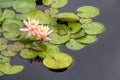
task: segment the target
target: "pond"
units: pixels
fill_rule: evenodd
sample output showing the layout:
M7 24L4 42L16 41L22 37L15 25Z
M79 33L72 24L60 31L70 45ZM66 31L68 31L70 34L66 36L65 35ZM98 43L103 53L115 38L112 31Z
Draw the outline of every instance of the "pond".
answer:
M37 79L44 80L120 80L120 57L120 51L119 47L120 43L120 39L119 35L120 33L119 28L120 30L119 24L120 26L120 20L119 16L120 12L120 1L118 0L96 0L98 1L92 0L69 0L69 3L64 7L60 9L60 12L75 12L76 14L76 9L81 6L95 6L100 9L100 15L92 19L94 20L92 21L104 23L106 31L99 35L97 35L97 39L98 39L96 42L86 46L83 49L79 50L74 50L68 49L65 45L61 45L60 47L61 51L66 53L70 55L73 59L73 61L72 65L68 68L62 71L57 71L51 70L47 68L40 62L34 62L30 63L30 60L27 60L20 57L20 55L16 55L18 56L12 58L12 62L11 64L19 65L23 65L25 67L23 71L17 74L11 75L5 75L0 77L0 80L39 80ZM47 8L41 5L39 6L37 6L37 8L43 10Z

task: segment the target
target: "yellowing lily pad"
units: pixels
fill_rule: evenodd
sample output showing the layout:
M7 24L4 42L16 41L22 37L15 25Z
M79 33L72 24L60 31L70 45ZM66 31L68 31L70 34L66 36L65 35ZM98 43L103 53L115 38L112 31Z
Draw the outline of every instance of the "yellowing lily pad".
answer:
M78 13L79 11L78 16L79 16L83 18L92 18L97 16L98 14L99 16L99 9L93 6L81 6L83 7L79 7L77 10Z
M85 24L81 27L85 29L83 30L88 34L89 34L93 35L102 33L104 30L104 25L100 23L96 22L93 22L89 24Z
M66 43L66 47L73 50L79 50L85 47L85 44L82 44L73 39L70 39L70 41Z
M46 57L43 61L43 63L47 68L52 69L61 69L68 68L72 63L72 58L68 55L64 53L60 52L53 54L53 57L52 58L48 57Z
M60 13L56 15L56 17L58 20L67 21L79 21L79 17L73 13Z
M20 56L26 59L36 58L35 57L37 56L37 52L33 50L25 49L24 49L20 52Z
M39 10L33 10L29 12L28 11L27 16L28 18L35 19L39 20L39 23L42 24L49 24L49 20L46 14L43 12Z
M53 2L51 7L56 8L60 8L65 6L68 2L68 0L54 0L54 2Z
M10 51L4 50L6 51L2 51L1 54L6 57L12 57L16 55L18 53L16 52Z
M55 44L62 44L66 42L70 39L70 36L68 35L60 36L56 33L54 32L50 34L50 38L53 40L50 40L50 43Z

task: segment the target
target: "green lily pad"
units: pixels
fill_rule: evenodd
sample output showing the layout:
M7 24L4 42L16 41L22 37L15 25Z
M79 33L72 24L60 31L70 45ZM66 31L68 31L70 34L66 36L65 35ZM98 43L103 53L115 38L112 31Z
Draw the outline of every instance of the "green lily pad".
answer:
M46 14L53 17L57 15L56 14L60 11L58 9L54 8L48 8L50 9L46 9L45 12Z
M43 63L47 68L52 69L62 69L67 68L72 64L72 60L71 56L68 55L64 53L60 52L53 54L53 57L52 58L48 57L46 57L43 61Z
M35 1L25 0L16 0L15 5L14 3L13 7L17 12L23 13L26 13L36 8L36 2Z
M48 48L44 51L38 53L38 55L42 58L48 57L52 57L52 56L55 52L59 52L60 50L58 46L56 45L50 45L46 47Z
M6 45L8 42L9 41L5 38L0 38L0 45Z
M22 71L24 67L22 66L12 66L9 64L0 64L0 72L4 73L5 74L14 74L18 73Z
M85 24L81 27L85 29L83 30L88 34L89 34L93 35L102 33L104 30L104 25L100 23L96 22L93 22L89 24Z
M23 22L19 21L21 20L16 19L12 19L8 18L10 19L5 19L3 22L2 26L6 25L4 24L14 23L18 25L20 26L18 27L23 27Z
M29 12L28 11L27 16L28 18L35 19L39 20L39 23L42 24L49 24L49 20L46 14L39 10L33 10Z
M10 61L10 58L8 58L4 56L0 55L0 65L2 63L6 63ZM1 72L1 71L0 70L0 72Z
M15 12L13 10L5 9L2 15L3 18L14 18L15 16Z
M78 42L88 44L95 42L97 40L96 36L88 35L86 35L86 36L75 40Z
M74 22L68 22L69 29L72 34L73 34L79 31L81 28L82 27L80 23Z
M18 53L16 52L10 51L4 50L6 51L2 51L1 54L6 57L12 57L16 55Z
M0 51L2 51L6 49L7 47L7 45L1 45L0 43Z
M54 2L53 2L51 7L56 8L60 8L65 6L68 2L68 0L54 0Z
M82 44L73 39L70 39L70 41L66 43L66 47L73 50L79 50L85 47L85 44Z
M78 33L72 34L69 36L74 39L79 38L80 38L86 35L84 31L85 30L81 30L77 32Z
M5 31L3 34L5 38L9 39L10 40L14 39L20 35L19 25L18 27L18 25L14 23L9 23L11 24L7 24L3 26L3 31Z
M26 20L27 19L25 14L16 14L16 17L15 18L19 20Z
M26 59L36 58L35 57L37 56L37 52L33 50L25 49L24 49L20 52L20 56Z
M46 6L47 6L51 5L54 1L55 0L42 0L42 3Z
M82 18L81 20L80 18L80 23L85 24L87 24L92 23L92 19L86 19Z
M58 20L67 21L79 21L79 17L73 13L71 12L67 13L60 13L56 15L56 17Z
M0 8L7 8L13 5L15 1L16 0L3 0L5 1L1 0L0 1Z
M93 6L82 6L84 7L79 7L77 10L78 13L79 11L78 16L79 16L83 18L92 18L97 16L98 14L99 16L99 9Z
M57 25L57 20L50 16L48 16L49 21L49 25L52 26Z
M54 32L50 34L50 38L53 40L50 40L50 43L55 44L62 44L66 42L70 39L70 36L69 35L61 36L60 36L56 33Z
M13 44L9 44L7 48L8 51L20 51L24 48L24 44L19 42L17 42Z
M0 7L0 18L2 15L2 9Z

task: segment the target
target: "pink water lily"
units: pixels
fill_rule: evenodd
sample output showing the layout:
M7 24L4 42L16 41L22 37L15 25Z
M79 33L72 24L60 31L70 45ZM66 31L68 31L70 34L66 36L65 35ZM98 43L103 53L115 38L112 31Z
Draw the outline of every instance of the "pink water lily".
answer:
M19 30L24 31L28 31L28 37L30 37L32 35L36 35L37 29L37 28L39 25L39 21L35 19L29 19L28 17L28 21L25 21L24 19L24 24L28 27L26 28L22 28Z
M51 40L48 36L49 34L53 32L53 30L49 30L51 29L47 26L40 25L37 30L38 30L37 34L37 38L38 40L42 39Z

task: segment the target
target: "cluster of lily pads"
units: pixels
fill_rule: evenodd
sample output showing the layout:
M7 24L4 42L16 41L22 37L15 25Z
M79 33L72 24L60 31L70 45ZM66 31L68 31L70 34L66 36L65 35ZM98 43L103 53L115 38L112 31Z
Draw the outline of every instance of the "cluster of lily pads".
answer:
M11 65L11 58L17 55L19 53L22 58L29 59L33 59L37 57L39 57L43 59L42 64L43 62L43 65L50 69L63 69L67 68L71 65L73 61L72 57L65 53L60 51L59 47L60 45L64 45L68 48L74 50L79 50L86 46L87 45L92 43L96 41L97 39L96 35L102 33L104 30L104 25L98 22L93 22L92 18L93 18L99 15L99 9L93 6L83 6L76 9L76 13L72 12L64 12L60 13L58 9L63 7L67 4L68 0L39 0L41 1L34 0L0 0L0 76L4 75L5 74L15 74L22 71L24 67L21 65ZM23 21L29 19L27 18L39 20L39 24L42 25L48 25L51 30L53 30L53 32L48 36L52 39L50 40L45 40L43 39L39 40L38 41L34 35L30 37L27 36L27 32L23 32L19 29L25 27ZM38 2L42 2L43 5L51 7L43 11L39 9L36 8L36 1Z

